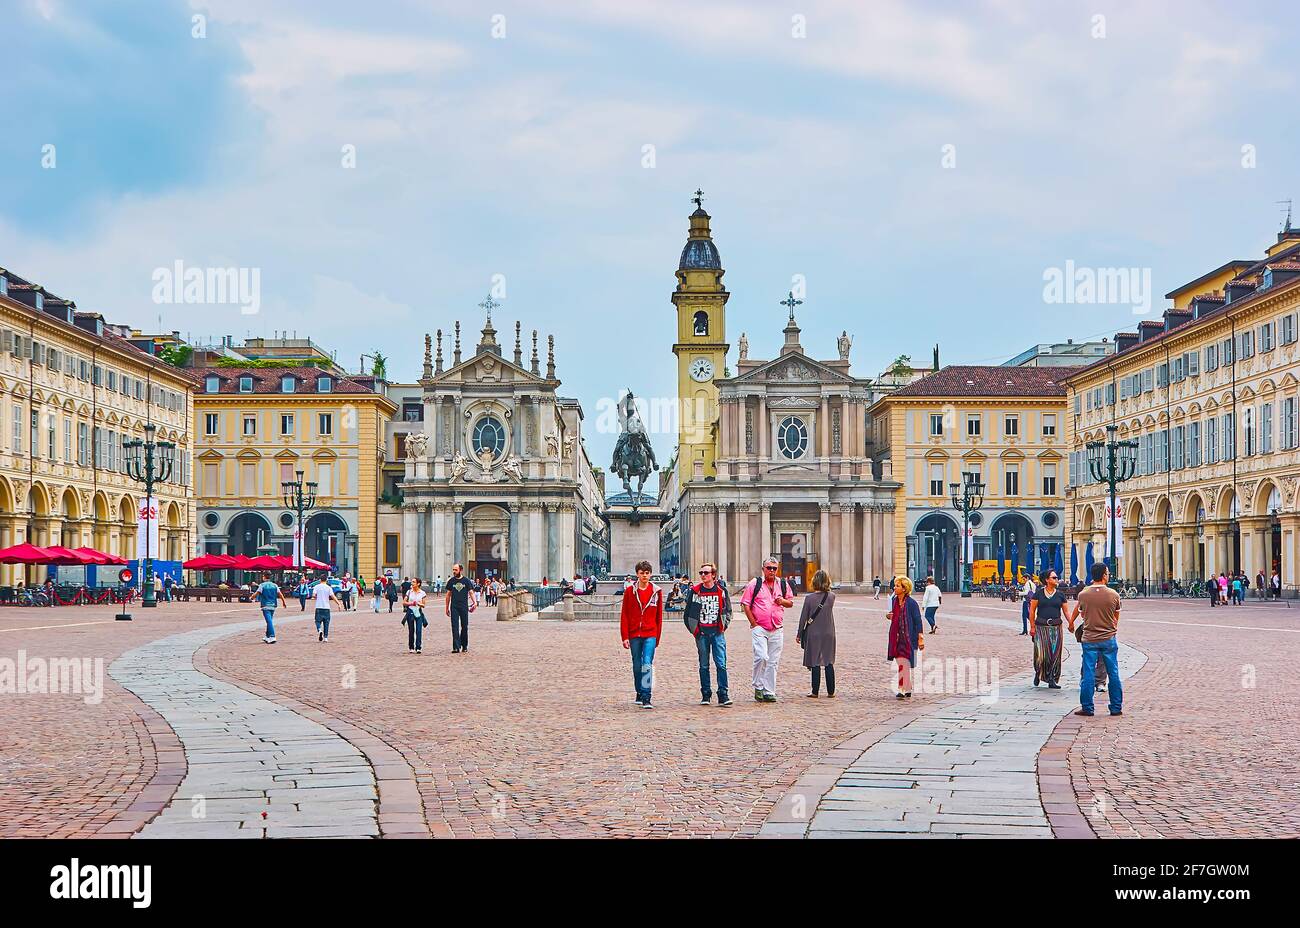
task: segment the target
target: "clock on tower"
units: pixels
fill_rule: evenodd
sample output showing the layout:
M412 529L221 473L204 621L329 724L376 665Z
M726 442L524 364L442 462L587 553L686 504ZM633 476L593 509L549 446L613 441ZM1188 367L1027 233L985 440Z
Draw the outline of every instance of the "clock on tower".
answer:
M682 251L676 275L678 283L672 297L677 313L678 331L673 350L678 360L678 396L680 408L678 444L678 480L683 486L693 480L716 476L717 440L715 425L719 409L716 378L723 367L729 346L725 339L725 307L729 295L722 283L723 272L718 251L712 239L709 214L702 209L702 191L697 190L693 199L696 208L689 218L688 239Z

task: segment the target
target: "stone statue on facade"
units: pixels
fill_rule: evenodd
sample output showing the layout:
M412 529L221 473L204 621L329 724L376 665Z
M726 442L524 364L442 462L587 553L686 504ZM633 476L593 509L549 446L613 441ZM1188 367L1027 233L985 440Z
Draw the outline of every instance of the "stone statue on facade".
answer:
M742 332L740 336L738 344L739 348L739 359L743 361L748 359L749 343L746 334Z
M545 434L545 440L548 456L559 456L559 438L553 433Z
M429 437L425 434L421 432L408 434L406 441L407 460L421 460L425 458Z
M457 454L453 459L451 463L450 478L453 481L463 479L468 467L468 463L465 457L461 454Z
M503 471L507 478L522 483L524 479L521 462L519 458L511 456L503 465Z
M631 477L637 477L636 493L633 497L633 513L635 517L645 479L658 468L648 435L637 411L633 394L629 391L618 406L619 421L621 430L612 459L612 469L620 477L625 491L632 494Z
M842 334L837 341L840 361L845 361L849 360L849 354L852 343L852 338L848 336L846 330L842 330Z

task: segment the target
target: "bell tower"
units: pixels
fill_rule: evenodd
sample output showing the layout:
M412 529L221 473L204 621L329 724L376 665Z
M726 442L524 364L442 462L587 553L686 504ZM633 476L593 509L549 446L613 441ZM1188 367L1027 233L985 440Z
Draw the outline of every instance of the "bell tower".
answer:
M676 275L678 283L671 299L676 308L678 331L673 350L678 362L679 431L677 463L679 486L716 474L719 409L717 379L722 377L729 344L725 341L725 307L729 295L722 283L723 272L718 251L712 239L709 214L702 209L702 191L697 189L693 200L697 207L689 218L688 239L682 251Z

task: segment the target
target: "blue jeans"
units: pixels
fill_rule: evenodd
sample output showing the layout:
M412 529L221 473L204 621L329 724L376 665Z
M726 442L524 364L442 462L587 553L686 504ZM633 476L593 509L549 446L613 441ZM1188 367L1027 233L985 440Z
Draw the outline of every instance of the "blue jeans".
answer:
M647 703L651 701L652 675L653 660L657 642L656 638L630 638L629 645L631 656L635 690L638 701Z
M938 607L926 607L924 614L926 621L928 622L931 629L936 628L935 617L936 616Z
M1083 642L1082 647L1082 661L1080 687L1080 700L1081 708L1092 713L1094 709L1095 669L1099 655L1104 663L1108 678L1109 711L1113 713L1121 711L1123 694L1118 665L1118 647L1117 638L1113 637L1099 642Z
M315 609L315 624L318 632L322 633L326 639L329 635L329 627L331 615L331 609Z
M1028 632L1029 608L1029 600L1026 599L1022 601L1022 633L1027 634Z
M712 694L710 663L710 654L717 670L719 702L725 702L729 697L726 645L725 635L717 632L703 632L696 638L702 699L709 700Z
M264 607L261 609L266 625L266 638L275 637L275 631L273 621L274 607Z
M418 616L408 610L406 616L406 620L408 627L408 649L414 649L418 651L422 651L422 632L425 620L422 615Z

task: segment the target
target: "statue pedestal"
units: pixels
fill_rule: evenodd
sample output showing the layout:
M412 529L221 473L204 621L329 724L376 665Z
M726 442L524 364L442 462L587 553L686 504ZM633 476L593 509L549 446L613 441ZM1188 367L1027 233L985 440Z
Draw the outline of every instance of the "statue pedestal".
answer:
M642 503L634 512L629 500L622 499L626 494L608 500L603 513L609 527L610 543L610 576L635 575L635 565L642 560L650 562L654 576L660 574L660 529L669 512L656 504L652 497L644 497Z

